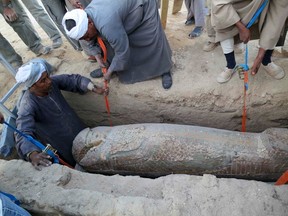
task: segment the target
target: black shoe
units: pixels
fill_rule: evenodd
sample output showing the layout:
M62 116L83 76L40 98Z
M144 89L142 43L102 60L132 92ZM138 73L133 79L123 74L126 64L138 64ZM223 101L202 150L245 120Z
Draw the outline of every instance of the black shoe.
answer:
M162 85L164 89L169 89L171 87L173 82L172 81L172 77L170 72L166 72L168 73L164 73L162 76Z
M97 68L99 69L96 69L91 72L90 71L90 76L93 78L99 78L103 77L103 74L101 68Z
M193 16L191 19L185 21L185 25L187 26L195 24L195 20Z

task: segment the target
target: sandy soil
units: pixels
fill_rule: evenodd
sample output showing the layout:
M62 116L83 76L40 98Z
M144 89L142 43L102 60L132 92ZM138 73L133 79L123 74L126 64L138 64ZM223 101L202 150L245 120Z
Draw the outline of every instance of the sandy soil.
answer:
M64 37L61 38L64 40L64 45L56 50L53 50L51 54L44 56L40 56L46 59L52 64L56 66L60 73L80 73L84 75L89 76L89 72L96 68L97 68L97 63L91 63L88 61L86 61L87 56L82 52L78 52L74 50ZM192 40L188 38L188 33L192 30L193 26L185 26L184 23L186 14L186 10L183 6L182 10L175 15L171 16L171 8L169 8L169 17L168 15L166 34L172 49L174 53L180 51L180 52L190 46L195 46L195 44L201 47L206 39L206 34L196 40ZM2 16L0 16L0 31L4 36L12 45L18 54L19 53L22 57L24 63L36 57L34 53L30 51L26 45L22 41L10 26L7 24ZM2 97L6 92L14 83L13 77L7 73L6 69L0 64L0 71L1 87L0 96ZM41 38L44 45L51 45L51 42L49 38L43 30L31 15L30 17L38 33ZM178 63L177 65L181 68L181 65L185 66L185 64ZM11 106L8 102L7 107ZM170 1L170 7L173 6Z
M173 175L153 180L136 177L126 177L116 176L110 177L77 172L55 165L42 172L37 172L28 163L21 161L6 162L1 160L0 167L1 184L0 189L14 194L20 198L26 208L40 215L177 215L217 215L221 216L240 215L267 215L284 216L288 214L288 200L287 185L280 188L267 183L232 179L218 179L213 176L200 177L184 175ZM148 82L136 84L132 86L121 86L116 78L111 81L111 93L124 94L131 91L135 98L147 91L154 91L153 97L154 101L159 102L164 98L167 103L177 102L179 93L189 101L178 101L181 106L189 105L190 92L185 89L192 89L199 93L198 103L204 102L200 95L206 89L219 100L220 95L226 93L233 98L228 101L224 99L212 102L218 104L221 109L224 103L228 103L228 112L234 110L233 105L238 101L237 90L223 86L211 91L211 83L215 83L216 77L225 64L220 47L209 53L202 52L202 47L207 38L206 33L196 39L189 39L188 35L194 26L184 26L186 11L184 7L179 13L172 15L170 7L166 33L172 49L175 62L173 71L174 85L171 90L164 92L161 86L161 79L156 79ZM49 62L57 67L61 73L80 73L86 76L96 67L97 63L88 62L83 54L74 50L64 38L64 45L45 57ZM0 32L7 38L18 53L23 57L24 63L35 57L35 56L0 16ZM14 85L14 78L0 65L0 98ZM45 33L34 20L35 26L45 45L50 45L51 41ZM269 90L273 89L273 85L267 81L267 75L254 78ZM19 93L20 88L6 104L8 108L13 108ZM267 96L273 99L273 92L284 92L283 96L287 96L287 89L277 89ZM238 127L225 122L219 122L221 128L228 127L234 129ZM251 42L251 54L257 50L257 42ZM285 68L288 68L287 60L281 59L277 61ZM234 79L230 81L232 86L243 87ZM203 118L200 124L208 123L210 118ZM238 55L239 62L243 62L243 55ZM266 98L267 92L260 90L261 94ZM143 96L140 100L147 99L148 103L153 103ZM284 105L283 116L287 111ZM197 105L193 104L188 109ZM179 115L185 115L179 111Z
M249 181L233 179L221 179L211 175L198 176L174 174L154 179L142 178L135 176L118 176L120 175L107 176L84 173L61 166L55 164L38 172L28 163L20 160L6 161L0 160L0 175L1 179L0 190L12 193L18 197L25 207L35 215L43 216L46 215L53 216L57 215L76 216L84 215L115 216L209 216L287 216L288 212L288 200L287 185L281 186L275 186L271 184L255 181Z

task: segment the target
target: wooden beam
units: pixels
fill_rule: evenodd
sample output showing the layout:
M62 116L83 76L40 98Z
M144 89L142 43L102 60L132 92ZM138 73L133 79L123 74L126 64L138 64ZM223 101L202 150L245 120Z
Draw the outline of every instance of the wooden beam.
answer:
M162 0L161 9L161 21L163 29L167 28L166 27L167 19L168 10L169 0Z
M181 10L183 2L183 0L174 0L172 12L172 14L175 14Z

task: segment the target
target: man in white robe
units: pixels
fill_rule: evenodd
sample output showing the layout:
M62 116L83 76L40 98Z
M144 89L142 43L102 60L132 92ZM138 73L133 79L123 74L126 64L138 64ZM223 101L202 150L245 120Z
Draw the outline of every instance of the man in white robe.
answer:
M252 76L256 74L262 62L263 67L269 75L276 79L282 79L285 75L284 70L273 62L271 60L271 56L274 48L278 40L288 14L288 0L267 0L268 2L261 14L252 27L249 30L246 26L256 12L266 0L221 0L223 1L212 0L212 12L211 14L212 24L216 32L216 42L220 41L227 63L225 70L216 78L219 83L224 83L230 80L235 70L236 63L233 49L234 43L233 37L238 35L241 41L247 43L252 37L252 32L258 34L259 44L259 51L251 69Z

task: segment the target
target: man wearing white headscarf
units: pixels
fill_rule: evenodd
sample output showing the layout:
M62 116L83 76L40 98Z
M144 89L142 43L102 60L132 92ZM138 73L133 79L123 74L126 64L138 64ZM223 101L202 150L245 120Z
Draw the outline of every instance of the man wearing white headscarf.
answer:
M169 89L172 85L172 78L170 72L172 66L172 62L171 58L172 54L170 47L161 24L156 0L115 0L111 1L93 0L84 10L78 9L73 10L66 13L63 19L62 24L68 36L77 40L83 40L90 41L99 36L105 41L108 48L108 61L111 62L104 77L107 80L109 80L113 72L118 72L119 80L123 83L131 84L137 82L143 81L157 77L162 75L162 84L165 89ZM102 67L103 64L100 56L101 51L95 49L94 55Z
M72 166L75 166L76 163L72 155L72 143L74 138L80 131L86 127L66 101L61 93L61 90L66 91L77 92L82 94L91 91L100 94L108 94L108 89L104 89L95 85L87 78L77 74L67 75L57 75L49 77L53 67L43 59L35 59L20 67L15 77L18 83L23 83L27 89L22 96L18 105L18 116L16 121L17 129L26 134L38 139L44 144L50 144L57 152L62 159ZM51 165L50 157L44 153L36 146L28 141L20 135L16 133L16 146L19 156L23 159L31 162L37 168Z

